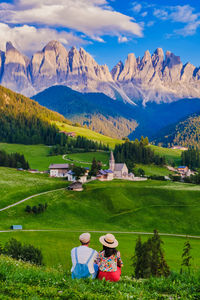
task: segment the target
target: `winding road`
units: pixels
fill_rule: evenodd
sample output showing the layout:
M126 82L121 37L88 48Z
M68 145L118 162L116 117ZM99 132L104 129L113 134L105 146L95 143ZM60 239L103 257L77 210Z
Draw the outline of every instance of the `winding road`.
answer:
M66 188L60 188L58 189L51 190L49 191L43 192L36 194L33 195L26 198L15 203L0 209L0 212L8 209L15 206L20 204L28 200L38 196L53 192L56 191L63 190Z

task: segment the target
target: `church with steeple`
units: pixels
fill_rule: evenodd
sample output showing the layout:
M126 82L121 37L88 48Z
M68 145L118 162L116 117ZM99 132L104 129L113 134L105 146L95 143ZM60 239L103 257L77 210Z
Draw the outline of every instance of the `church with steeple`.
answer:
M116 178L124 178L122 179L128 178L128 169L125 163L115 163L114 154L113 156L113 151L111 151L109 163L109 168L113 173L113 177Z

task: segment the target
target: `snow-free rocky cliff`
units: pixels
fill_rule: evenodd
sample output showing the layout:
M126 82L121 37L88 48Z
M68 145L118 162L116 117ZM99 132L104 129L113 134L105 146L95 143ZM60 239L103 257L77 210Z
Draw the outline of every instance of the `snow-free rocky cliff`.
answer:
M151 55L147 50L142 58L136 58L133 52L129 54L124 64L120 61L110 72L106 65L101 66L81 47L79 51L73 46L68 52L63 45L56 41L51 41L40 51L34 54L31 59L21 54L18 50L14 48L11 42L7 43L5 52L0 51L0 84L17 92L19 92L27 96L31 96L53 85L65 85L81 92L102 92L114 99L123 99L124 102L135 103L142 100L143 104L150 101L161 102L171 102L178 99L185 98L200 98L200 69L189 63L183 65L179 57L168 51L164 56L163 49L159 48Z

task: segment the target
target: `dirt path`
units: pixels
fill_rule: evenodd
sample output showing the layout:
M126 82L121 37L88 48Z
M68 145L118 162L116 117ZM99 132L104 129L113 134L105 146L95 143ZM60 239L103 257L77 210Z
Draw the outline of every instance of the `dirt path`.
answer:
M87 164L92 165L92 162L88 162L75 160L68 157L67 158L67 154L64 154L62 157L63 160L69 161L73 163L74 162L75 163L86 164L89 165ZM106 164L102 164L102 166L106 166Z
M87 232L85 231L92 233L107 233L107 231L89 230L76 230L74 231L62 229L28 229L26 230L17 230L18 233L19 232L58 232L74 233ZM187 235L181 234L173 234L163 233L159 233L160 236L166 236L186 238L200 239L200 236ZM147 235L153 235L153 233L151 232L137 232L119 231L110 231L110 233L119 234L130 234L134 235L138 234ZM5 233L16 232L17 231L10 230L1 230L0 233Z
M0 209L0 212L8 209L15 206L20 204L32 198L42 195L56 191L60 190L64 190L66 188L60 188L56 189L40 193L36 194L35 194L24 199L10 205Z

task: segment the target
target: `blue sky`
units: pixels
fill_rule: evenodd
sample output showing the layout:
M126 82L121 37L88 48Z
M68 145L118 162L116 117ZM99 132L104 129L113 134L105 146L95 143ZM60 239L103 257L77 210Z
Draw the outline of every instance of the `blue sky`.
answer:
M60 40L68 50L73 45L78 47L82 46L87 51L95 58L98 63L108 65L110 69L120 60L124 61L130 52L134 52L136 56L142 56L147 48L152 54L157 47L161 47L164 51L169 50L180 56L183 63L189 61L196 66L200 66L200 5L199 0L162 0L148 1L106 0L12 0L0 2L0 49L4 50L6 41L9 40L21 51L30 56L34 52L40 50L49 41L53 39Z

